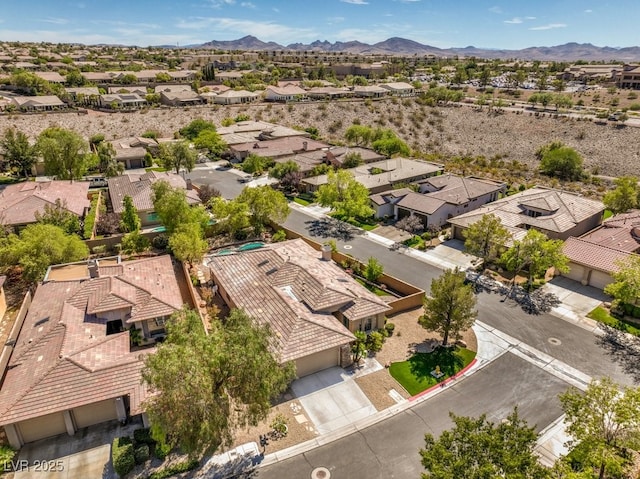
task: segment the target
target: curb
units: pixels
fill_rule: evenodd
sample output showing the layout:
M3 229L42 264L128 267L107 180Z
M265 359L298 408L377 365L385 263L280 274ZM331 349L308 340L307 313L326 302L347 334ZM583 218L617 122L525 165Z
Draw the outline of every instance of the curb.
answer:
M454 381L462 376L478 362L474 356L474 359L464 368L454 375L435 385L429 388L428 389L408 398L408 401L416 401L422 397L427 395L437 389L443 388L449 383Z

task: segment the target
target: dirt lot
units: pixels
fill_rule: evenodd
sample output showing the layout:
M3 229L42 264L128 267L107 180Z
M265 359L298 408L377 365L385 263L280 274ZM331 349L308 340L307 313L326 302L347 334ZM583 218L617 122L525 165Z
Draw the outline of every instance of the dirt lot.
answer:
M30 115L0 115L0 132L9 127L15 127L34 137L49 126L59 126L76 130L86 137L99 133L110 139L139 135L148 130L156 130L164 137L172 137L173 133L193 119L201 117L220 125L222 119L243 113L254 119L260 119L293 127L317 127L323 139L343 143L345 130L355 122L392 129L414 149L426 154L439 153L446 157L453 155L484 156L488 158L500 155L505 162L516 160L536 169L537 163L534 154L539 147L555 140L563 141L583 155L586 169L592 170L597 166L601 175L616 176L638 173L636 166L640 156L639 129L632 127L621 128L613 124L598 125L591 121L554 117L553 113L535 117L533 112L506 112L497 114L472 106L427 107L417 104L414 99L387 99L373 102L356 101L314 102L284 105L280 104L259 104L236 106L209 106L181 108L161 108L131 113L93 114L85 115L66 113ZM601 98L610 95L605 91L601 92Z

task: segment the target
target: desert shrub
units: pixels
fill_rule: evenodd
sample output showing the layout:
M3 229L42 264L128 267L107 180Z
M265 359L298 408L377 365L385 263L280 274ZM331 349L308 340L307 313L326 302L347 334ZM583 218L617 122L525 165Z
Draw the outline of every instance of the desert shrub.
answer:
M393 323L388 323L386 324L385 325L385 329L387 332L389 336L393 334L395 328L395 324Z
M384 343L384 337L382 333L377 331L374 331L368 335L367 340L367 349L372 352L377 352L381 350Z
M167 444L157 443L153 450L153 452L154 456L161 461L165 459L171 451L171 447Z
M135 463L134 448L130 437L120 437L114 439L112 445L112 461L115 472L120 476L123 476L129 473L135 466L136 462Z
M273 234L272 239L273 242L280 242L286 240L286 233L282 228L275 233Z
M150 457L150 450L149 445L145 444L141 444L136 447L134 451L134 459L136 464L142 464L146 462Z
M194 459L190 460L172 464L159 470L154 472L147 477L150 479L164 479L180 473L186 472L195 469L199 464L198 460Z
M640 111L640 103L633 103L629 106L629 110L634 111Z

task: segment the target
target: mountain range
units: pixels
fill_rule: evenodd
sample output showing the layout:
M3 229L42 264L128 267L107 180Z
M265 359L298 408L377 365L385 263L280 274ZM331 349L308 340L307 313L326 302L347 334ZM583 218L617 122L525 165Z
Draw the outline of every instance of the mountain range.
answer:
M458 56L492 59L509 59L555 61L574 61L578 60L597 61L635 62L640 61L640 46L620 48L595 46L589 43L568 43L561 45L546 47L531 47L517 50L477 48L473 46L443 49L423 44L409 39L394 37L371 45L357 41L342 42L316 41L308 44L294 43L285 46L274 42L264 42L251 35L236 40L224 41L211 41L198 45L190 45L191 48L204 48L222 50L251 50L255 51L278 50L331 52L343 52L353 54L421 55L433 55L445 57Z

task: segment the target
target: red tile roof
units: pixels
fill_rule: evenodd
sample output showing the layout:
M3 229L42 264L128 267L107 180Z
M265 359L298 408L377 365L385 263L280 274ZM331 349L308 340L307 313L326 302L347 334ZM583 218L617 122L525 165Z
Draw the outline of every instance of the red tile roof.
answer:
M139 414L146 391L140 380L144 353L130 351L128 331L106 336L106 320L97 317L91 312L132 305L132 319L139 320L170 314L182 306L182 300L170 257L166 255L123 263L121 268L100 268L100 275L106 270L118 272L119 276L71 281L51 281L40 285L35 294L11 358L4 381L0 387L0 426L124 395L130 395L130 413Z
M187 190L187 185L185 180L179 175L169 172L157 172L154 171L139 175L131 174L126 174L108 179L109 187L109 196L114 212L119 213L123 212L123 201L125 196L131 196L134 205L138 211L153 211L152 191L151 185L158 181L166 181L174 188L184 189L186 193L186 198L189 204L198 204L201 202L195 190Z
M585 265L591 268L610 273L618 271L620 262L624 262L632 253L618 250L587 241L580 238L570 237L565 242L563 246L563 252L572 262Z

